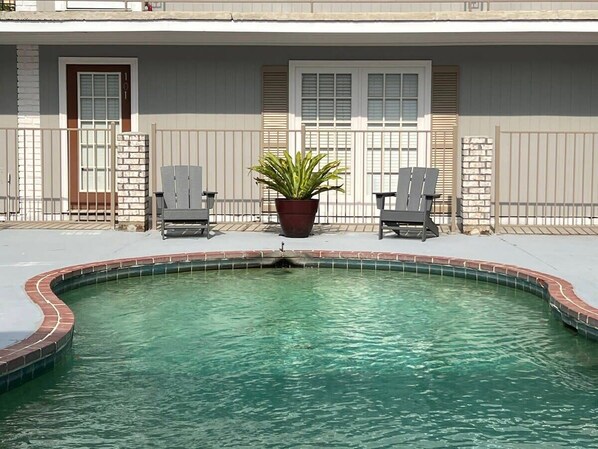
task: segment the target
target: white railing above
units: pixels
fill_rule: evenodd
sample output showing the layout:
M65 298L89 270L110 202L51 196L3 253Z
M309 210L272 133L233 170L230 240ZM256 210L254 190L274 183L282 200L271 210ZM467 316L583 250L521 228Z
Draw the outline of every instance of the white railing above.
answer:
M57 10L81 10L106 9L130 11L197 11L226 12L318 13L385 12L426 12L533 11L582 10L598 10L598 0L571 0L557 1L535 0L518 1L508 0L488 0L484 1L458 0L320 0L224 0L217 1L201 0L173 0L157 1L135 0L37 0L38 4L53 3ZM3 3L14 5L14 0L4 0ZM52 9L45 6L40 10Z

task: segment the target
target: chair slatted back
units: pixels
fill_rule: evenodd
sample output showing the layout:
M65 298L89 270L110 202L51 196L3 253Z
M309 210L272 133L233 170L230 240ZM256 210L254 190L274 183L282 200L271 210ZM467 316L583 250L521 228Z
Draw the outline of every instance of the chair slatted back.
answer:
M399 169L399 176L396 197L395 209L401 211L415 211L424 212L429 206L425 200L425 195L434 195L439 172L437 168L408 167Z
M164 199L166 207L173 209L198 209L202 208L202 167L196 166L163 166L161 169L162 188L164 193Z

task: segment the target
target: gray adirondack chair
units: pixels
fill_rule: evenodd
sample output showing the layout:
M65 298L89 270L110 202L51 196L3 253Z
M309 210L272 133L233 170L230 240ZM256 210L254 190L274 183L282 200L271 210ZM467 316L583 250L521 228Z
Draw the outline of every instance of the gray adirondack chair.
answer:
M162 192L155 192L159 210L161 210L161 230L162 238L166 238L166 231L175 230L200 230L201 234L206 233L209 240L210 236L210 210L214 207L216 192L210 191L202 191L202 167L198 166L161 166ZM205 203L201 197L206 196Z
M439 170L435 168L426 168L414 167L399 169L398 187L396 192L375 193L378 210L380 208L379 239L383 239L383 227L388 227L400 235L400 224L415 225L420 224L422 228L422 241L426 240L427 231L431 231L436 237L440 234L437 226L430 217L433 201L441 195L435 193ZM385 200L389 197L396 197L395 210L385 209Z

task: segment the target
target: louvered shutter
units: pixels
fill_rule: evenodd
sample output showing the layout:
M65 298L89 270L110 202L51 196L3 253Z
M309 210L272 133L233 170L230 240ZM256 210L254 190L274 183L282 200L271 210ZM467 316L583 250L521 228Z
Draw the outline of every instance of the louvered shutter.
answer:
M453 179L457 174L453 172L453 158L456 151L455 144L456 139L455 130L458 123L458 93L459 71L458 66L434 66L432 77L432 99L431 103L432 121L432 166L440 169L437 190L442 195L437 204L435 213L450 213L451 198L453 194L452 190Z
M288 98L289 94L288 85L288 66L264 66L262 70L262 127L263 131L262 144L263 153L270 152L281 155L288 147ZM262 213L275 213L274 200L278 194L263 186L262 193Z

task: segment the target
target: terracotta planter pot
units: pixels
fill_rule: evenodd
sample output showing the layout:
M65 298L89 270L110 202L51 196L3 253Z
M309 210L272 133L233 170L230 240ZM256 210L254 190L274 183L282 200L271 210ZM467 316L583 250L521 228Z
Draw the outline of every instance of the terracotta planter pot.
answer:
M303 238L308 237L313 227L319 203L319 199L297 200L277 198L275 202L280 222L284 236L292 238Z

